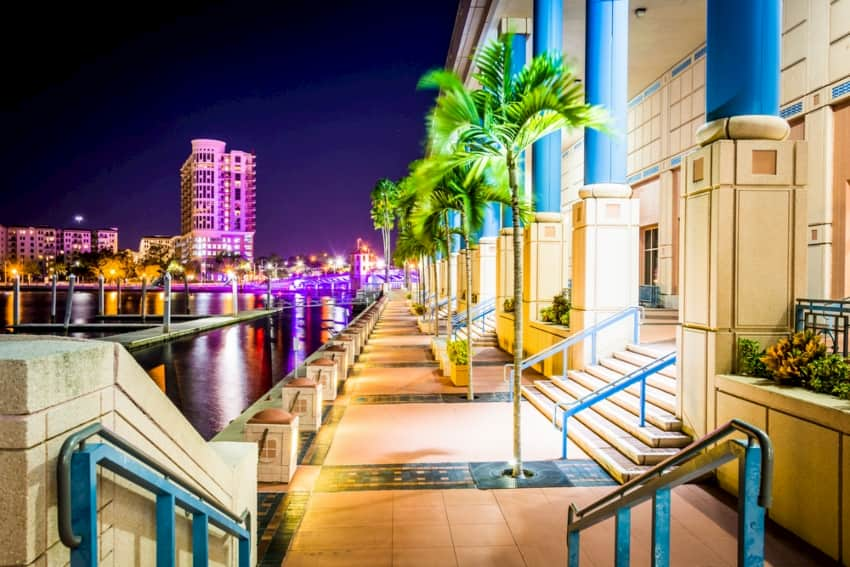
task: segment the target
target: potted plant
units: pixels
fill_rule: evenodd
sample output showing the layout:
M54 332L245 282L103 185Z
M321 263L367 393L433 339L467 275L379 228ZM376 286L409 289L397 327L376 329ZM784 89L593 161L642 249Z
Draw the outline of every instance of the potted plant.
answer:
M512 298L506 298L503 303L503 311L507 313L511 313L514 312L514 299Z
M418 302L411 305L411 311L413 315L421 316L426 313L426 306Z
M569 326L569 318L571 306L571 302L566 290L560 294L554 297L552 306L543 308L540 313L541 321L560 325Z
M454 386L466 386L469 382L469 370L470 354L465 340L453 340L447 342L447 349L450 366L450 378Z

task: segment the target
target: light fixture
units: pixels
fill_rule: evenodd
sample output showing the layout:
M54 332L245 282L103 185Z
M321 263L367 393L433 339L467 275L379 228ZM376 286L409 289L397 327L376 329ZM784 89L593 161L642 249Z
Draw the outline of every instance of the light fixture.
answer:
M643 7L639 7L634 10L634 14L636 18L641 18L646 15L647 9L648 8Z

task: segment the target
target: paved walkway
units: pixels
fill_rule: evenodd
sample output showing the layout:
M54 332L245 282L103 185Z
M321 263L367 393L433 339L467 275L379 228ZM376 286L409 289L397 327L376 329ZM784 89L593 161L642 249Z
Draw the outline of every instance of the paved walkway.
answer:
M455 388L440 373L428 350L429 337L419 334L403 300L391 301L343 391L327 414L325 427L304 451L302 463L290 485L260 486L260 565L284 565L288 567L361 566L566 566L566 516L570 502L582 506L611 491L614 481L571 444L568 461L559 461L560 437L550 423L524 401L523 405L524 460L537 461L553 475L549 488L479 489L487 480L480 463L507 461L511 455L511 418L501 366L508 356L493 349L478 354L485 365L475 368L475 384L482 397L471 404L464 399L465 388ZM736 565L736 515L733 503L711 488L688 484L673 491L672 565ZM766 542L769 565L825 565L824 560L789 536L771 532ZM613 520L593 527L582 535L582 565L605 566L613 564ZM632 514L632 565L650 565L651 509L642 504Z

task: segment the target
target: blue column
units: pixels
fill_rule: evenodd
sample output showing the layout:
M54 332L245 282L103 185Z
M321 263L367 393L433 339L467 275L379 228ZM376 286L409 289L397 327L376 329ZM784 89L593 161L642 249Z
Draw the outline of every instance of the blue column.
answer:
M560 212L561 172L561 132L555 132L533 144L533 169L532 173L533 199L534 210L538 212ZM549 52L561 52L563 41L563 0L534 0L533 21L533 56L537 56Z
M527 36L523 34L513 34L511 42L511 58L510 71L512 78L524 68L526 63L527 41ZM508 204L501 206L501 227L509 228L513 226L513 217L511 208ZM525 184L525 151L520 157L517 175L519 184L521 189Z
M628 71L628 0L587 0L586 31L586 63L585 70L586 98L589 103L604 106L610 116L612 133L608 134L585 128L584 181L586 185L601 183L626 183L627 156L627 93Z
M781 0L709 0L707 8L706 121L740 115L779 115L780 57L781 27Z
M460 235L454 234L451 236L451 240L450 253L458 253L461 247L461 239ZM450 210L449 215L449 226L453 228L458 228L460 224L460 218L459 213Z
M494 237L498 236L500 225L499 213L500 213L500 203L490 203L485 210L484 222L479 237Z

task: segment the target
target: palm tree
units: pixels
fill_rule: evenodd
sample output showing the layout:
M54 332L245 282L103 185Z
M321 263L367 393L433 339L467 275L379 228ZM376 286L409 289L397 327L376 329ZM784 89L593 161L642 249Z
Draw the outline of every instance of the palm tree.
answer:
M520 306L522 299L522 265L520 204L522 200L518 178L518 165L522 153L536 141L551 133L564 128L602 127L606 119L600 108L585 104L582 88L560 54L550 53L538 55L518 73L511 75L511 35L507 34L480 50L474 60L477 69L474 78L481 87L473 91L467 89L453 72L442 70L430 71L419 81L420 88L439 89L440 93L428 118L429 148L438 159L429 160L430 166L421 169L422 182L435 186L447 170L462 165L478 168L487 168L497 164L506 170L513 214L514 274L514 304ZM522 476L520 401L522 346L522 320L518 311L514 317L513 435L514 477Z
M396 210L399 194L399 185L389 179L382 177L376 184L371 193L371 199L372 203L371 214L375 230L381 229L382 234L385 264L385 283L389 284L389 274L391 259L391 251L390 234L395 224Z

